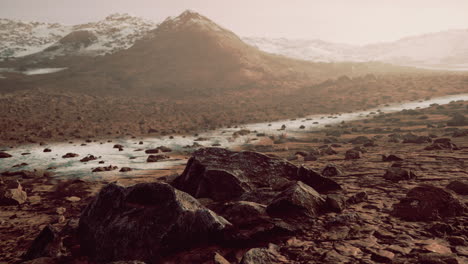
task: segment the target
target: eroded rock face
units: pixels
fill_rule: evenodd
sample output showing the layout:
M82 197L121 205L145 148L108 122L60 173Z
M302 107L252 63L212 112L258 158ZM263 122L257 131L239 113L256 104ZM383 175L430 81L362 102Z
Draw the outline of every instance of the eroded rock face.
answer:
M195 199L186 193L177 190L167 184L157 183L143 183L126 188L112 183L103 188L93 202L88 205L81 215L79 226L79 239L83 253L87 255L92 259L99 262L130 259L134 260L153 261L166 254L195 245L200 242L217 240L225 229L231 226L229 222L203 206Z
M299 216L306 216L313 217L317 215L322 211L325 204L325 199L311 187L299 181L295 183L279 194L267 207L267 212L270 216L284 218Z
M25 203L27 199L27 195L26 193L19 182L15 180L6 180L4 181L0 179L0 206L3 205L17 205Z
M462 215L466 209L466 206L453 195L449 192L441 188L429 185L421 185L410 190L405 197L399 203L394 204L392 214L403 219L413 221L420 221L433 220L446 217Z
M247 151L241 152L235 152L224 149L216 148L205 148L194 152L181 176L174 180L173 186L192 195L197 198L210 198L218 201L233 199L240 197L261 188L268 188L274 191L280 191L290 184L290 181L300 180L305 182L319 191L331 189L340 189L339 185L330 179L317 175L305 168L294 165L282 159L268 156L260 153Z

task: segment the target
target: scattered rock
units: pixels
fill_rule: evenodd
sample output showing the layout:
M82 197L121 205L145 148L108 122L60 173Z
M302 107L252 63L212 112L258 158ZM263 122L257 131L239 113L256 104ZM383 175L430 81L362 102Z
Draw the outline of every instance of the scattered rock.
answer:
M123 145L119 144L115 144L113 147L113 148L118 149L122 149L125 147Z
M439 138L435 140L434 140L433 144L424 148L426 150L441 150L446 149L453 150L457 150L461 149L459 148L453 143L452 143L450 138Z
M430 137L426 136L418 136L411 133L409 133L403 136L403 143L411 143L418 144L431 143L432 141L432 139Z
M72 158L80 156L78 155L80 154L72 153L68 153L64 155L63 154L62 158Z
M382 161L385 162L404 161L403 160L403 159L395 155L391 154L387 156L386 155L382 155Z
M45 152L50 152L53 151L49 148L46 148L42 151Z
M25 203L27 200L27 195L26 193L19 182L15 180L1 180L0 178L0 205L4 206L13 205L19 205Z
M13 156L5 152L0 152L0 158L9 158Z
M92 170L92 172L97 172L112 171L118 169L118 167L116 166L108 165L110 166L102 167L98 167Z
M399 203L394 204L392 214L403 219L413 221L420 221L435 220L441 218L452 216L462 215L466 209L466 206L450 193L440 188L429 185L421 185L410 190L407 194L405 198L401 199Z
M451 190L459 194L464 195L468 195L468 183L459 181L451 181L446 187L446 188Z
M388 168L383 176L384 179L396 182L403 180L409 180L414 179L417 177L416 176L411 170L402 168L400 167L391 167L389 168Z
M348 150L347 150L345 154L345 159L347 160L360 159L362 157L362 153L359 151L352 149Z
M35 239L29 248L24 256L24 260L29 260L41 257L55 257L59 255L59 247L56 242L58 235L56 230L52 225L47 225Z
M335 149L331 147L328 147L326 148L322 150L321 149L321 154L324 155L335 155L339 153L335 150Z
M335 191L340 190L342 189L340 185L335 181L329 178L323 176L319 173L311 169L301 166L298 171L297 176L297 180L298 180L310 186L320 193L325 193L331 191Z
M160 155L150 155L148 156L146 161L149 162L157 162L161 160L169 159L170 157L166 155L162 154L158 154Z
M243 257L240 263L243 264L273 264L288 263L287 259L283 256L277 251L275 246L271 245L270 246L269 248L253 248L246 252Z
M132 171L132 168L128 167L122 167L119 172L127 172Z
M369 142L373 142L372 140L365 136L359 136L353 139L349 140L350 143L355 144L364 144Z
M368 196L366 192L364 191L355 194L346 200L346 204L357 204L366 201L368 198Z
M201 242L212 242L219 239L223 231L231 225L228 221L202 206L197 200L185 193L177 190L169 185L160 183L142 183L127 188L113 184L106 185L99 193L93 202L88 205L81 215L78 232L82 252L96 262L105 262L129 259L154 262L161 256L196 245Z
M335 176L339 176L343 175L343 173L339 167L333 164L328 164L322 171L322 175L327 176L325 177Z
M313 217L318 215L322 211L325 204L325 199L316 191L311 187L299 181L295 183L279 194L267 207L267 212L270 216L275 217L286 218L300 216L304 216Z
M346 202L343 196L338 194L328 194L326 197L326 206L329 211L340 213L341 212L345 209L346 205Z
M87 162L91 161L99 159L97 158L99 157L95 157L94 155L89 155L80 160L80 162Z

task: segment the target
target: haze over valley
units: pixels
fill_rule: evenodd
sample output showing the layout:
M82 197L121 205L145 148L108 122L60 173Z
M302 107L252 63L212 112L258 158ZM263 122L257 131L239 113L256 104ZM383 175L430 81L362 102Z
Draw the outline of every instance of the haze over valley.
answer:
M0 66L0 249L0 263L215 263L220 264L295 263L466 263L468 259L468 180L468 22L461 10L467 5L460 1L435 2L371 1L294 1L289 4L261 0L232 2L218 1L114 1L68 3L56 0L46 0L54 12L35 2L4 0L0 10Z

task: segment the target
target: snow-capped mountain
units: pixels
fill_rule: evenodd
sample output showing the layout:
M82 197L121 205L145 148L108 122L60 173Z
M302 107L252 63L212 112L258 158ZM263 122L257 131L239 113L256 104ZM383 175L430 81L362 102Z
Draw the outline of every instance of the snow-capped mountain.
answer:
M307 40L279 38L243 37L243 41L264 51L293 58L317 62L340 62L344 61L355 62L378 61L399 65L438 69L463 70L468 70L468 29L463 30L451 30L409 37L392 42L378 43L361 46L329 42L318 40ZM0 59L21 57L32 54L33 61L39 61L44 58L53 58L57 56L78 55L94 56L113 53L120 50L128 49L138 40L146 36L151 37L150 32L159 26L154 22L124 14L113 14L100 21L73 26L36 22L25 22L6 19L0 19ZM215 32L224 32L219 26L202 18L187 20ZM176 18L167 18L176 26L184 16ZM194 15L190 12L185 15Z
M157 24L151 21L125 14L113 14L100 21L84 24L70 26L55 23L25 22L6 19L0 19L0 58L15 57L20 57L44 51L41 56L71 55L99 55L110 53L130 47L136 40L142 38L149 31L157 27Z
M463 30L451 30L408 37L392 42L379 43L360 46L333 43L316 40L275 39L252 37L243 38L244 41L265 51L295 58L316 61L330 62L347 61L381 61L400 65L444 69L463 69L468 70L468 29Z

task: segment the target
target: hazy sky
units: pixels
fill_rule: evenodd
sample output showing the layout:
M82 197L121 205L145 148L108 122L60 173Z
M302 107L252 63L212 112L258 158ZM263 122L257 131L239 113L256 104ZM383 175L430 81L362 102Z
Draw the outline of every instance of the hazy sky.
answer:
M395 40L410 35L453 29L468 29L468 0L163 0L0 0L0 17L34 21L57 22L68 24L82 23L99 20L112 13L119 12L143 17L159 22L170 16L176 16L187 8L197 11L241 36L253 36L303 38L318 38L330 41L357 44Z

